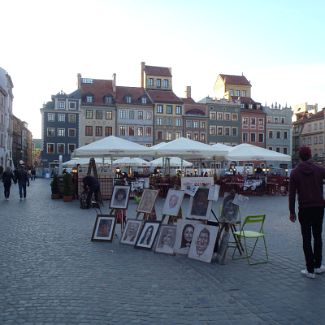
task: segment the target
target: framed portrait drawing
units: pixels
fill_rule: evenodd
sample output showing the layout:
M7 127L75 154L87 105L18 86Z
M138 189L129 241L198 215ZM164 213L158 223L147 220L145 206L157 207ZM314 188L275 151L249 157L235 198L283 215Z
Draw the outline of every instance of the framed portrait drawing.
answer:
M143 222L141 220L129 219L126 224L120 241L123 244L135 245L137 239L141 230Z
M178 221L177 219L176 234L176 238L174 247L174 251L175 253L187 255L191 244L194 232L195 225L201 223L201 221L197 220L189 220L179 219Z
M181 190L169 189L164 204L162 212L163 215L176 216L178 215L184 196L185 192Z
M152 213L153 207L154 209L155 202L159 192L159 190L145 189L144 190L142 194L141 199L137 208L137 212L148 213Z
M209 216L211 212L212 205L212 201L208 201L209 192L209 188L203 188L200 187L196 192L194 196L190 198L188 214L187 218L192 219L208 220Z
M154 251L158 253L163 253L173 255L174 253L174 247L176 239L176 225L161 225L158 233L156 245Z
M146 221L144 224L139 236L138 237L135 246L135 248L140 248L151 249L153 245L160 226L160 222L158 221Z
M188 257L194 259L209 263L211 262L214 250L218 229L216 226L201 224L196 224L195 227L193 237L189 251Z
M128 205L130 189L130 186L120 185L115 185L113 188L112 198L111 199L110 204L110 208L119 209L126 209Z
M91 240L94 241L106 241L111 242L113 239L116 221L116 217L113 215L97 215L93 230L93 232Z
M236 192L232 192L225 194L223 202L221 211L220 220L218 221L231 224L235 224L239 219L239 206L233 203L234 200L236 196Z

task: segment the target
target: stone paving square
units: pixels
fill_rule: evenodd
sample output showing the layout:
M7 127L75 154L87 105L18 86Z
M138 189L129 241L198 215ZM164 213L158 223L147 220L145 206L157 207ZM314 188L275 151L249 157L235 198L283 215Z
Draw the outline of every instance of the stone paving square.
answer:
M96 216L95 209L81 210L77 200L70 203L50 199L50 179L36 179L27 189L27 200L19 201L18 185L12 185L10 201L4 200L2 183L0 187L0 324L290 324L325 324L325 275L319 275L313 280L301 277L300 271L304 266L300 228L298 223L293 224L289 221L287 197L283 196L251 197L241 212L242 217L249 214L266 214L265 231L270 260L267 264L249 266L245 260L233 260L229 249L225 265L203 263L181 255L171 256L120 244L116 236L112 243L90 241ZM126 217L134 218L136 214L136 205L131 199ZM163 201L159 198L156 207L160 219ZM108 213L110 205L106 201L101 211ZM185 213L188 202L186 199L182 208ZM117 234L120 238L120 228L117 224ZM218 204L213 207L214 211L219 211Z

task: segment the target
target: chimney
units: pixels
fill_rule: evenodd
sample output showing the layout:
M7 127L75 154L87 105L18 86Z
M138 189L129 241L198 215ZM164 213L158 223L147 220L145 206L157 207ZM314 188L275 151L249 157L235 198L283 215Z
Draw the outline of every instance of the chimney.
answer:
M185 98L191 98L191 86L186 86L185 93Z
M112 82L113 94L116 95L116 73L113 73L112 79L113 77Z
M81 87L81 75L79 72L77 75L77 84L79 90Z
M144 88L144 74L145 66L145 62L141 62L141 87Z

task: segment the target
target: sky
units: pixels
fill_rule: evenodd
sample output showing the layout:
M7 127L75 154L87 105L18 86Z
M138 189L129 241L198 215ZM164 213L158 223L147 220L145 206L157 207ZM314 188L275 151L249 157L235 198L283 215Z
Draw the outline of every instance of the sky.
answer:
M14 96L13 109L14 115L27 123L35 138L41 138L41 107L60 91L70 93L77 89L77 74L94 79L111 79L115 72L118 86L140 86L140 70L141 62L154 66L172 67L173 89L177 96L185 97L185 86L191 86L193 99L197 101L207 96L214 97L213 87L218 74L244 75L252 84L252 98L265 106L276 102L282 106L292 106L299 103L318 104L319 109L325 107L325 20L323 16L325 9L325 0L245 0L224 1L220 0L30 0L0 0L1 15L0 24L0 66L8 72L14 84L13 92Z

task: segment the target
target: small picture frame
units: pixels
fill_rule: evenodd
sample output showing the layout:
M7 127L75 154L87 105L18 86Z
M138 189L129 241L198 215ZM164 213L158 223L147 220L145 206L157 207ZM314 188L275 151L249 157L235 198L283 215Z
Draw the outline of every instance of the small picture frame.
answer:
M192 219L208 220L211 212L212 205L212 201L209 201L208 196L209 198L209 188L206 188L200 187L196 192L194 196L190 198L188 214L187 218Z
M129 219L126 224L120 241L121 243L122 244L135 245L137 239L141 230L143 221L139 220L131 219Z
M197 224L195 227L193 237L189 251L188 256L190 258L209 263L211 262L213 256L216 239L218 230L216 226L209 225L203 224Z
M142 194L141 199L137 208L137 212L148 213L152 213L153 209L155 205L155 202L159 192L159 190L145 189L144 190Z
M224 199L222 204L221 215L219 221L224 223L235 224L239 219L239 206L233 203L236 197L236 193L235 192L232 192L225 194Z
M113 215L97 215L93 230L91 241L105 241L112 242L114 234L115 227L116 221L116 217Z
M160 226L160 222L158 221L146 221L144 224L140 234L137 239L135 246L135 248L139 248L150 249L152 248L157 234Z
M161 225L159 231L157 239L157 241L154 252L158 253L162 253L167 254L174 255L174 247L176 239L176 225Z
M129 198L130 190L130 186L122 185L115 185L113 188L112 199L111 197L110 204L110 208L113 209L127 209Z
M174 216L178 216L179 210L181 206L184 196L185 192L181 190L169 189L164 204L162 212L163 215Z
M187 255L191 244L194 232L195 226L195 225L200 223L202 222L198 220L194 220L180 219L178 221L177 219L176 235L176 239L174 247L174 252L178 254L180 254Z

